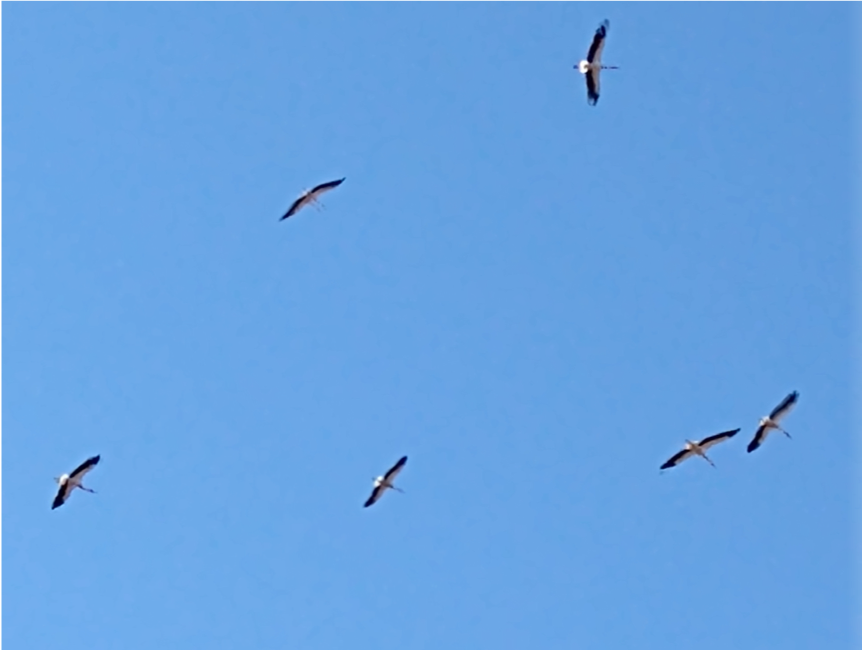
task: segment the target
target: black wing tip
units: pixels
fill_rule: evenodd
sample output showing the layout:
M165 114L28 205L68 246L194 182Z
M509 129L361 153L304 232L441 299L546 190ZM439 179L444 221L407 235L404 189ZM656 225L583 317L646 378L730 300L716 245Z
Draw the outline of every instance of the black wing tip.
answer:
M346 177L341 177L343 178L339 179L322 183L314 188L312 191L324 188L331 189L340 186L346 179Z
M672 456L660 467L660 470L665 470L677 466L681 461L686 456L687 450L683 449Z
M282 221L294 215L299 210L299 206L301 199L296 201L289 207L287 211L279 220Z
M752 441L747 447L747 453L751 453L757 449L760 445L754 441Z
M729 438L732 438L742 429L738 428L733 430L728 430L707 436L701 440L699 444L702 444L711 441L717 441Z
M72 476L88 470L98 464L100 459L100 455L89 457L89 458L83 462L73 470L69 473Z
M309 193L310 192L305 192L298 198L294 200L280 220L284 220L294 215L303 207L303 203Z
M797 403L799 396L798 391L794 391L790 393L770 412L770 418L774 417Z
M599 94L596 90L595 85L595 81L592 76L590 70L585 75L586 84L587 88L587 101L589 105L594 106L596 105L599 99Z

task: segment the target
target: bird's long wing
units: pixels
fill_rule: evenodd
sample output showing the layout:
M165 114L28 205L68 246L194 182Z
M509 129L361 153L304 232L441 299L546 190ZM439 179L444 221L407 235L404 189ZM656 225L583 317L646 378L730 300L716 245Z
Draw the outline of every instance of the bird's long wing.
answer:
M100 459L100 455L99 455L89 458L71 472L69 481L78 481L83 478L84 475L97 465Z
M376 486L369 497L365 502L363 507L368 507L374 504L380 497L386 488L382 486Z
M766 438L770 430L766 425L761 425L757 430L752 440L749 444L747 448L747 452L750 453L757 449L763 442Z
M407 456L403 456L402 458L398 460L394 466L388 470L384 477L387 482L391 482L395 478L405 465L407 460Z
M677 465L693 455L693 452L687 449L684 449L673 456L660 467L661 470L671 468Z
M740 431L740 427L736 429L727 431L709 436L701 440L698 444L701 448L705 450L723 441L730 439Z
M609 20L604 20L596 31L594 37L593 41L589 49L586 59L589 63L596 62L600 62L605 39L609 28Z
M52 510L57 508L63 505L69 493L69 485L68 481L61 485L53 501L52 506Z
M769 418L776 422L780 419L788 414L796 404L799 395L797 391L793 391L770 413Z
M284 220L298 212L309 200L310 193L305 193L293 202L293 204L289 207L287 211L279 220Z
M599 98L599 70L589 69L585 75L588 94L588 105L596 105Z
M320 184L314 187L310 192L310 194L315 195L319 195L325 192L335 188L344 182L346 177L340 179Z

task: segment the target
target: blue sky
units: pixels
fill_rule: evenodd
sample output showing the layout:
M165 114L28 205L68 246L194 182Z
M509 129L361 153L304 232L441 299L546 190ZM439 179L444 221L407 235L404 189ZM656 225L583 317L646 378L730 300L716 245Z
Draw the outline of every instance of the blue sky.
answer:
M858 12L849 4L5 4L3 10L3 639L7 648L409 649L556 648L840 649L853 647L852 393L854 22ZM573 69L602 18L612 22L604 60L621 68L604 74L599 106L587 107L583 78ZM711 452L716 470L697 458L661 475L657 468L687 439L737 427L741 435ZM744 450L760 418L794 388L802 395L785 428L753 455ZM99 494L78 493L53 512L54 477L96 452L103 458L87 481ZM346 182L325 198L326 208L277 221L300 190L344 175ZM363 510L372 480L404 453L410 457L396 493Z

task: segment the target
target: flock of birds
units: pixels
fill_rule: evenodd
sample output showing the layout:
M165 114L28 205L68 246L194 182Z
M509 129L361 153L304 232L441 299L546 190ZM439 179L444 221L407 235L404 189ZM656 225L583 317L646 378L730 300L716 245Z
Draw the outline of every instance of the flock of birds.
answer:
M768 416L762 418L753 438L747 448L748 454L758 449L772 430L780 431L790 438L790 434L780 426L780 422L792 409L798 400L799 395L797 391L793 391L777 406L772 410ZM669 469L694 456L699 456L715 467L714 463L705 453L708 448L733 437L741 430L738 428L709 436L697 442L687 440L683 449L672 457L661 466L661 470Z
M780 426L780 422L792 409L798 400L799 393L795 391L790 394L766 416L762 418L753 438L746 449L750 453L760 447L772 429L780 431L790 438L790 434ZM699 456L715 467L714 463L706 454L706 450L719 443L734 437L741 430L738 428L709 436L697 442L686 440L684 448L673 456L661 466L661 470L669 469L694 456ZM88 459L70 473L55 478L59 488L52 505L52 509L62 506L76 488L95 494L95 491L82 485L83 477L99 463L100 455ZM388 488L404 493L392 483L407 463L407 456L403 456L384 474L374 479L372 492L363 507L369 507L378 501Z
M604 20L596 31L586 57L575 66L586 78L588 105L595 106L599 98L600 86L600 71L606 69L618 69L618 66L606 66L601 63L601 57L609 28L609 21ZM753 438L746 449L749 453L759 448L772 430L782 431L789 439L791 435L780 426L781 419L788 414L798 401L799 394L794 390L767 416L762 418ZM709 436L697 442L686 440L684 448L673 456L661 466L661 470L669 469L694 456L699 456L715 468L711 459L705 453L714 445L734 437L741 430L737 428ZM89 458L71 472L55 478L59 488L52 505L52 510L64 504L76 488L89 492L95 492L82 484L84 476L98 464L100 459L99 455ZM319 209L324 208L319 197L343 184L345 177L320 184L302 193L279 220L284 220L294 215L304 207L313 205ZM372 492L363 507L368 507L376 503L388 489L404 492L393 484L394 479L403 470L408 456L403 456L384 474L374 479Z

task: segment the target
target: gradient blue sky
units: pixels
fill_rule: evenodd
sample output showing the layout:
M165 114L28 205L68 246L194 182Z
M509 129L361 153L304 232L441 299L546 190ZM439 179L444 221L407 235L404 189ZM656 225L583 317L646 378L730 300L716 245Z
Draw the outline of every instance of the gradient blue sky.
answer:
M3 648L339 650L537 648L750 650L852 648L852 343L853 19L851 4L3 4ZM605 74L599 105L587 107L583 78L573 70L603 17L612 23L604 61L622 68ZM697 459L661 475L657 469L685 440L736 426L741 435L712 452L717 470ZM744 451L759 419L794 388L802 399L785 424L795 439L773 436L753 455ZM103 460L87 481L99 494L76 493L62 509L50 511L54 477L97 452ZM347 182L325 198L326 209L277 220L302 189L343 175ZM397 493L364 510L372 479L403 454L410 456Z

